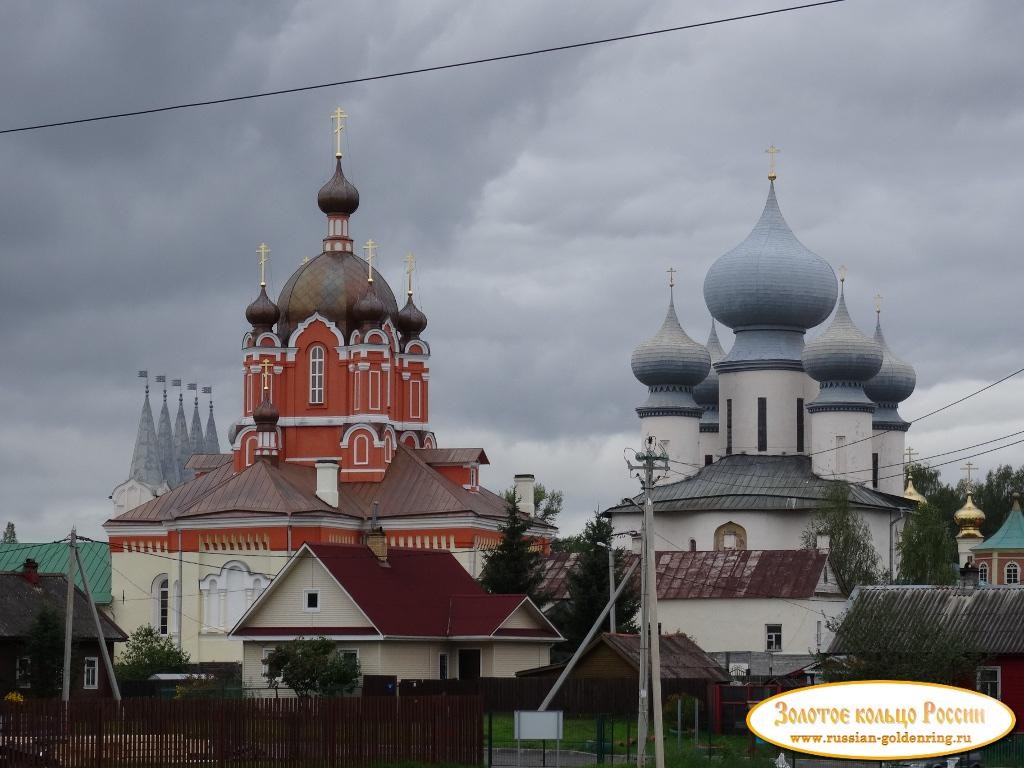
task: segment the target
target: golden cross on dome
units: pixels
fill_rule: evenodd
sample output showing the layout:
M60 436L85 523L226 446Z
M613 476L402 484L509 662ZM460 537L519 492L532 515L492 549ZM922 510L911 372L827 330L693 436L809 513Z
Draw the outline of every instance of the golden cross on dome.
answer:
M973 487L972 480L972 473L974 469L979 468L970 461L968 461L961 469L966 473L967 485L969 490Z
M909 465L913 463L913 456L919 454L919 452L908 446L905 451L905 455L906 459L905 463Z
M331 116L335 123L334 131L336 138L336 158L342 158L341 141L342 132L344 129L344 122L348 115L338 106Z
M366 254L368 265L368 282L373 282L373 262L378 244L373 240L369 238L363 248L363 249Z
M839 269L839 278L841 283L845 283L845 281L847 274L847 268L845 265L841 265Z
M265 358L260 365L263 369L262 374L262 386L264 391L269 390L272 364L269 358Z
M265 243L261 243L257 250L259 254L260 278L260 287L266 287L265 274L265 266L268 260L267 255L270 251L269 247Z
M412 280L415 269L415 257L412 252L408 252L405 258L407 279L407 295L411 297L413 294Z
M770 145L770 147L764 151L770 155L769 171L768 178L771 182L777 179L776 171L776 156L781 150L773 145Z
M665 271L669 274L669 285L671 289L675 286L674 277L677 271L674 267L671 267Z
M881 310L883 301L883 296L879 293L874 296L874 301L875 305L876 315L880 315Z

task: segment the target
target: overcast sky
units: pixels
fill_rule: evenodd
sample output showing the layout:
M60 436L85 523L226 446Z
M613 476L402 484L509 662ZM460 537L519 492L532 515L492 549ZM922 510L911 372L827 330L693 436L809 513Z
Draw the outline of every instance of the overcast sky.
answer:
M363 201L351 224L355 240L378 240L380 268L399 293L405 251L417 253L416 299L428 317L432 352L432 425L442 446L483 446L492 461L482 480L499 491L520 471L566 493L563 530L574 532L590 512L638 490L621 455L640 440L635 408L647 394L629 371L630 350L658 330L667 302L666 268L677 268L676 306L686 331L703 342L711 324L700 290L709 264L744 238L760 215L767 189L765 147L779 145L779 204L800 240L835 266L848 266L847 299L856 323L870 333L875 293L885 295L883 320L890 346L918 368L918 390L900 411L911 419L1021 367L1021 256L1024 113L1024 5L997 1L851 0L837 5L550 55L241 103L0 136L0 287L5 333L1 377L0 520L13 519L23 541L60 539L74 523L94 537L113 509L106 496L127 476L142 396L139 368L213 386L221 440L240 411L240 353L245 307L257 294L256 245L270 244L272 296L304 257L319 254L326 224L314 197L334 165L330 111L346 109L345 166ZM673 26L783 6L766 0L699 2L372 2L20 3L0 6L0 128L344 79ZM1014 380L912 428L908 443L926 456L1024 429L1024 381ZM1023 445L975 459L982 467L1024 463Z

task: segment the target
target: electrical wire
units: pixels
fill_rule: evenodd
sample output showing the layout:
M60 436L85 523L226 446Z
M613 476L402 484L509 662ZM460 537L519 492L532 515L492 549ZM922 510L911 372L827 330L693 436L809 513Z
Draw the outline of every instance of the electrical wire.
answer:
M592 40L475 59L329 82L200 101L189 102L172 105L10 128L0 129L0 134L8 134L75 125L182 110L298 93L322 89L365 83L523 58L631 40L802 10L839 3L846 0L821 0L816 2L688 24Z

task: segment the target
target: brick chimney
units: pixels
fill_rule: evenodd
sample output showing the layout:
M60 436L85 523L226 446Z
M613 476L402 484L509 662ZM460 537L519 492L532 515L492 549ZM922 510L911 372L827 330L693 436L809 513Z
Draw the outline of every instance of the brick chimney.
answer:
M365 539L365 543L381 563L386 564L388 560L388 551L387 538L382 527L378 526L372 528L366 535Z
M39 583L38 564L33 558L27 558L24 563L22 572L25 579L27 581L31 584L36 585Z

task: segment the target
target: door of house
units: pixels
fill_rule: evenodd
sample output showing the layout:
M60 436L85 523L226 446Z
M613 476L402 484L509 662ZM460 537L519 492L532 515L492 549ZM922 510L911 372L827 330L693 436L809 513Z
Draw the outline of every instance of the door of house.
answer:
M459 679L466 680L475 680L480 678L481 674L481 653L480 649L460 649L458 652L458 660L459 666L458 673Z

